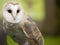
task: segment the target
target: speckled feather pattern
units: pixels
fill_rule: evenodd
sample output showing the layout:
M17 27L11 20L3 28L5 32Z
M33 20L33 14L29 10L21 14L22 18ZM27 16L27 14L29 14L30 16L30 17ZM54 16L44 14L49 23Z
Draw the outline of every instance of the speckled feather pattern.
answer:
M24 43L29 40L30 40L29 43L32 39L34 41L30 42L34 45L33 42L38 45L43 45L43 38L41 33L35 23L34 21L33 23L32 19L31 21L29 15L28 18L24 20L17 24L13 24L5 21L4 24L5 29L8 34L16 41L19 43L23 43L22 42ZM27 35L23 32L25 31L26 32L28 36L25 36Z
M3 29L5 30L6 34L11 35L9 36L13 38L12 39L21 45L44 45L44 40L42 35L36 24L33 20L23 9L21 5L22 4L17 3L13 3L13 1L11 4L11 2L6 5L8 6L4 5L6 6L3 8ZM19 13L16 11L19 10Z

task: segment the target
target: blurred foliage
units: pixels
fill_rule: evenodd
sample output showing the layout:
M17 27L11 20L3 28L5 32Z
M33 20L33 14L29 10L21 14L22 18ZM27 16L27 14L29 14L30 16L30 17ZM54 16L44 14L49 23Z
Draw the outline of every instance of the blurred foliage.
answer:
M60 45L60 37L58 36L46 36L46 34L44 38L45 40L45 45Z
M9 36L7 36L7 44L10 45L18 45L18 43L13 41L11 37Z

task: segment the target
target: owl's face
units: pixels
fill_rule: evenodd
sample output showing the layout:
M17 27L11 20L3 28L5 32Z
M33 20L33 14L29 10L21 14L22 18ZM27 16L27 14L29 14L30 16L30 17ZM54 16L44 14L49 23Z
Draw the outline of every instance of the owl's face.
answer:
M23 9L21 5L18 3L9 3L5 5L3 9L3 16L5 20L11 23L17 23L21 21L23 17L23 13L24 15L23 10Z

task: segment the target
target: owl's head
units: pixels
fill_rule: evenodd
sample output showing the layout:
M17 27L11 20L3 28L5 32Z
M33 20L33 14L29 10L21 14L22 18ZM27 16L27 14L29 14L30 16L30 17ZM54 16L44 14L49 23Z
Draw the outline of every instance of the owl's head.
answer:
M5 4L3 8L3 16L5 20L11 23L17 23L21 21L23 17L24 12L23 9L22 5L16 2L8 2L10 3Z

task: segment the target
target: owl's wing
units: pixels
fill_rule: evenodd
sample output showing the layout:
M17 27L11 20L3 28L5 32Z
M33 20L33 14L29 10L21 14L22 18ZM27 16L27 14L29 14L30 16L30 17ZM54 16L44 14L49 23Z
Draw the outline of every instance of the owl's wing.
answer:
M31 18L31 17L28 16L27 19L22 22L23 24L22 23L22 28L24 32L27 37L32 39L37 43L39 44L37 45L44 45L44 42L43 37L41 33L36 24Z

